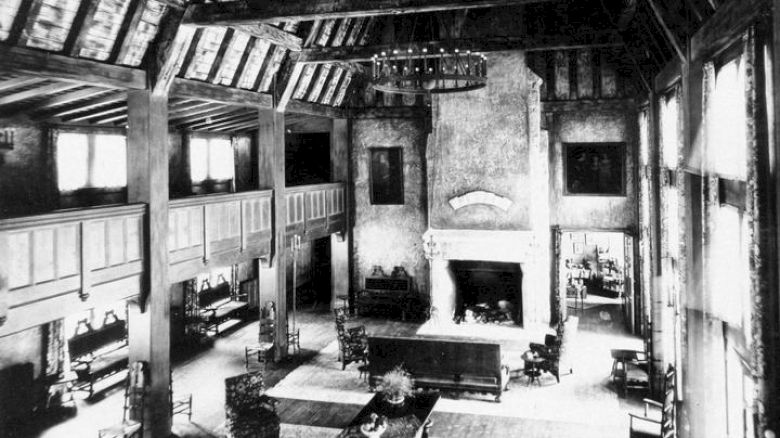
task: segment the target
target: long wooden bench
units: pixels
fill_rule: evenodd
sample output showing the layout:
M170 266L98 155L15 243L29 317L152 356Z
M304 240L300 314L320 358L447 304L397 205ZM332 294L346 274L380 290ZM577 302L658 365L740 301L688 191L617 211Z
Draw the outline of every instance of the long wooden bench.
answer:
M399 364L411 374L416 387L445 390L468 391L494 394L496 402L500 401L500 397L508 382L508 373L501 363L500 344L472 340L445 338L376 337L368 337L369 383L374 388L383 374Z
M129 352L126 321L118 318L113 311L108 311L104 318L103 325L98 329L93 329L90 323L85 320L79 321L77 329L77 334L68 340L68 344L72 366L78 378L76 389L88 389L90 398L94 393L94 384L109 376L127 369L128 364ZM86 331L81 332L82 328Z
M205 332L213 331L215 335L219 335L219 325L231 319L245 319L248 312L248 302L242 300L243 296L231 292L230 284L222 277L220 276L221 281L215 286L211 286L207 279L203 284L197 298L199 313L199 319L203 324Z

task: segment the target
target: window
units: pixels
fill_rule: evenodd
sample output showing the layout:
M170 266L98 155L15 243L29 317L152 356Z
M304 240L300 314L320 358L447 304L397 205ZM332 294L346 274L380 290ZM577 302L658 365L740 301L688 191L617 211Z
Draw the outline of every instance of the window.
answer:
M564 194L569 195L590 195L621 196L625 195L624 170L625 143L563 143L564 161Z
M56 158L58 177L58 187L61 192L67 192L87 188L121 188L127 186L126 151L126 140L124 135L114 134L59 131L56 137Z
M232 144L230 137L199 137L192 136L189 141L191 179L193 183L197 183L209 180L219 181L230 180L234 179L234 154Z
M402 150L399 146L390 148L370 148L370 185L371 203L375 205L393 205L404 204L403 175L403 169Z

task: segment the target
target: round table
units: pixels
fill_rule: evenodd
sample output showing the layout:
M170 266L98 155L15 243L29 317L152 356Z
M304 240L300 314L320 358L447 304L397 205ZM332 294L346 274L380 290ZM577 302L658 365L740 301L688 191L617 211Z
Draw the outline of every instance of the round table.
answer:
M541 372L540 366L545 360L544 358L540 357L534 352L531 349L523 353L522 358L526 365L524 371L524 375L529 377L528 385L530 386L534 381L541 386L539 379Z

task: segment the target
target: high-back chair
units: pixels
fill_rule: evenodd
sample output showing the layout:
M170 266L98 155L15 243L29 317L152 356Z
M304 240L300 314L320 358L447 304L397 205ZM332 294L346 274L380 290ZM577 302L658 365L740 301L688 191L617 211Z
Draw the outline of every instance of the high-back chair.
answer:
M263 375L259 372L242 374L225 379L225 394L226 430L228 438L278 438L280 433L280 420L276 412L277 400L264 394Z
M107 428L99 430L98 438L134 438L143 436L145 392L147 384L146 367L146 362L141 361L137 361L129 364L129 372L126 380L124 405L122 422Z

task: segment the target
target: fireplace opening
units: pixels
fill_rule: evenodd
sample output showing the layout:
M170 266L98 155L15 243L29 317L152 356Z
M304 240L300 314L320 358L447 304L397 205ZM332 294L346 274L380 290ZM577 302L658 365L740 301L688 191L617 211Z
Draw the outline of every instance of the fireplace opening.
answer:
M522 325L522 271L519 263L461 260L450 260L450 267L454 276L456 285L455 289L456 301L454 319L456 323L467 322L507 324Z

